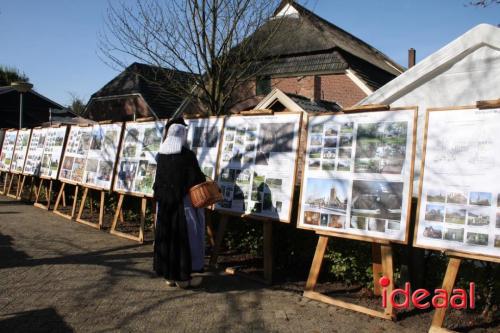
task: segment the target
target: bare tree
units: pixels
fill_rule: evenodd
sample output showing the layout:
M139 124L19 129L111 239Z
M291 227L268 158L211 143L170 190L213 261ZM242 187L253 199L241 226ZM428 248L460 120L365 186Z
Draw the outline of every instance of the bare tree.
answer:
M80 116L82 115L85 109L86 105L85 101L75 93L73 92L68 92L69 96L70 94L71 101L67 108L71 110L71 111Z
M500 0L472 0L471 2L470 0L470 5L475 6L483 7L487 7L491 5L496 5L500 4Z
M131 6L124 3L109 6L105 31L101 34L99 47L102 58L109 66L125 68L132 59L157 67L160 72L164 67L171 70L165 70L156 77L167 80L175 74L172 70L190 73L191 82L179 84L175 90L193 103L200 105L208 115L218 115L224 113L227 109L236 90L258 75L271 61L264 52L279 28L281 19L273 18L274 11L278 6L278 0L149 0L137 1Z

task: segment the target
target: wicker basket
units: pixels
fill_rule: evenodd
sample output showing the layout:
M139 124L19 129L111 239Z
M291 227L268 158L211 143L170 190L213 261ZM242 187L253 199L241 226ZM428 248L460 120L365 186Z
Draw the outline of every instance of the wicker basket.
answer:
M193 186L189 191L190 196L193 207L198 208L204 208L223 200L223 197L220 189L215 181L211 180L207 180L206 182Z

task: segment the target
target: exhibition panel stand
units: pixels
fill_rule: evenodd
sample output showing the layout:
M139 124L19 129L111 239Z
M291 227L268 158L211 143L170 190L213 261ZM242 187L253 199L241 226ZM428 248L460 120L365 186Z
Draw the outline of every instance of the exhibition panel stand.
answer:
M229 217L236 216L244 220L263 222L264 250L264 280L252 277L268 284L272 283L273 262L272 239L272 231L274 221L289 223L292 210L293 194L295 179L302 116L302 112L281 112L273 114L272 110L265 109L242 112L238 115L227 117L224 126L221 148L217 165L218 182L223 194L224 200L215 205L215 209L220 216L219 227L216 234L214 251L210 260L211 266L216 265L218 255ZM226 272L232 274L236 273L246 277L250 277L240 272L237 268L227 268Z
M382 275L390 279L386 289L389 294L393 288L393 257L391 243L407 244L408 240L415 147L417 107L394 108L384 105L369 105L344 110L339 113L324 114L308 117L307 145L304 145L305 151L301 196L299 201L298 228L313 230L319 235L317 246L304 292L304 296L316 300L380 318L394 320L395 316L391 303L382 311L376 310L331 297L314 291L328 244L330 238L344 238L360 241L366 241L372 244L374 295L380 295L381 288L379 281Z
M162 141L165 124L164 120L155 122L153 117L148 117L125 123L125 128L122 141L120 146L118 163L116 168L113 191L119 193L117 206L114 215L111 228L110 233L114 235L136 241L142 243L144 240L144 228L146 216L147 202L151 201L151 212L153 212L153 219L156 224L156 203L153 197L153 186L155 178L157 165L156 160L156 156L158 152ZM123 210L123 204L125 197L137 198L140 199L140 220L139 233L137 236L117 230L119 223L124 223Z
M500 123L500 99L490 101L478 101L475 105L428 109L426 115L424 143L419 191L419 202L417 210L417 222L415 226L414 246L432 250L444 251L449 260L442 286L448 295L452 294L461 262L465 259L479 260L496 263L500 263L500 188L498 181L498 173L500 169L500 156L498 155ZM442 332L447 330L443 328L447 307L436 308L429 332Z
M6 195L8 190L10 187L9 182L12 183L12 175L10 171L12 163L12 160L17 140L18 130L14 129L10 129L6 131L4 140L2 144L2 148L0 158L0 170L4 175L4 181L3 185L2 194Z
M26 158L31 135L31 129L20 129L17 136L15 148L13 152L12 161L10 168L11 175L11 179L7 190L6 195L13 198L18 199L21 191L22 178L22 174ZM14 178L18 179L15 189L15 194L11 194L11 190L14 190L13 185Z

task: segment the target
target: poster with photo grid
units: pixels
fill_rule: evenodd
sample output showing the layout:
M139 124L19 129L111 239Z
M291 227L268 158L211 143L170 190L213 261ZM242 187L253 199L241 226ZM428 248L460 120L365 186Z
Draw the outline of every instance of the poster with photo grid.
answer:
M92 133L92 126L71 126L68 137L66 146L65 148L58 179L64 182L72 184L78 184L82 183L87 155L90 148Z
M46 135L49 128L33 128L32 133L25 164L23 172L24 175L35 176L39 177L40 173L41 165L46 139Z
M147 122L127 122L125 126L125 130L121 146L118 165L114 183L114 191L127 194L139 196L152 196L157 164L156 159L162 140L165 125L165 121L151 121Z
M500 146L500 109L479 109L475 108L465 109L458 107L457 109L443 110L429 110L427 116L426 140L424 144L423 166L421 180L415 246L440 250L448 250L492 257L500 258L500 184L497 179L500 168L500 156L497 151Z
M22 173L23 171L29 145L31 133L31 129L23 129L18 131L14 153L12 159L12 163L10 171L13 173L18 174Z
M105 190L111 190L115 167L116 159L118 152L122 129L122 123L113 123L109 124L97 124L92 127L91 138L84 170L82 184L95 188Z
M68 126L60 126L58 127L52 127L48 129L45 139L45 145L42 160L40 172L40 177L48 179L56 179L59 169L61 162L64 145L65 140Z
M407 235L412 182L415 120L416 109L414 109L311 116L308 121L307 146L302 184L298 227L357 239L381 239L407 243Z
M284 222L290 222L299 136L301 117L301 113L285 112L267 116L232 116L226 119L224 126L224 134L222 140L221 152L219 156L217 181L222 191L224 200L216 204L216 209L241 215L246 214L258 217L263 217Z
M190 149L196 154L200 167L206 176L215 179L215 175L219 148L220 138L223 126L224 118L220 117L212 117L210 118L186 119L186 122L189 126L187 139Z
M2 149L0 153L0 171L9 172L12 163L12 159L16 142L18 130L7 130L2 144Z

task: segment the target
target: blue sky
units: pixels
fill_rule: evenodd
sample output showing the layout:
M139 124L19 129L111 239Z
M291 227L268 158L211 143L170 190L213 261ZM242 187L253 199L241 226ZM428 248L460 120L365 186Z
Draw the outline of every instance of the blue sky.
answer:
M2 0L0 7L0 64L16 67L29 76L37 91L64 105L70 102L70 92L86 100L96 91L115 76L117 72L109 67L99 58L97 50L98 33L103 30L108 2L104 0L15 0ZM417 62L480 23L500 24L500 6L496 5L484 9L466 6L469 0L369 0L348 1L326 0L308 0L304 5L324 18L371 44L402 65L407 65L407 51L411 46L417 50Z

